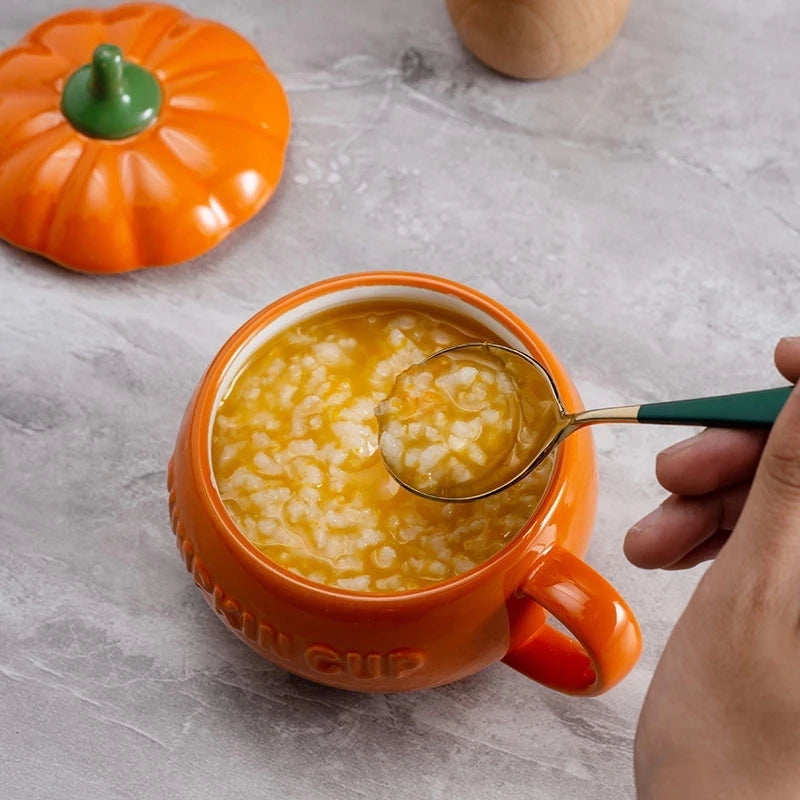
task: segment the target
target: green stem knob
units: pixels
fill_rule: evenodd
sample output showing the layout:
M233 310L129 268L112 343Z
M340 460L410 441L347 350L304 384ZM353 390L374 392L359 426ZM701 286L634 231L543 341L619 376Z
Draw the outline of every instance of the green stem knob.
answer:
M90 137L104 139L123 139L140 133L154 122L161 108L162 96L160 85L154 75L134 64L124 61L120 48L110 44L102 44L95 49L91 63L80 68L69 77L62 92L61 111L73 127Z

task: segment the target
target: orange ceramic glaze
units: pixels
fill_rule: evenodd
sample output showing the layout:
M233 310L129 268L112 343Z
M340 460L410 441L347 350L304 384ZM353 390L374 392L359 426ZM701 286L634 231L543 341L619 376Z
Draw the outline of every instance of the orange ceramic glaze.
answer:
M253 46L229 28L214 22L192 18L175 7L136 2L104 11L76 10L53 17L32 30L20 43L0 54L0 238L73 269L94 273L110 273L184 261L209 250L265 205L280 180L290 124L288 104L282 88ZM61 108L64 87L77 70L87 64L101 45L117 45L125 61L154 77L155 92L160 88L160 106L145 130L118 139L80 133Z
M552 480L537 510L520 532L504 549L470 571L424 589L386 594L357 593L309 581L278 566L246 539L227 514L212 477L210 439L214 415L230 383L260 345L283 329L308 316L338 304L385 299L431 304L482 324L511 345L530 352L550 370L567 409L582 407L573 383L547 346L524 322L491 299L470 288L444 279L412 273L378 272L335 277L294 292L259 312L232 336L217 355L196 390L183 419L167 475L172 525L183 561L214 610L231 631L265 657L295 674L321 683L350 690L387 692L426 688L458 680L500 659L531 678L559 691L579 695L596 695L616 685L635 664L641 649L641 635L633 614L615 589L581 559L588 545L596 506L595 460L591 434L584 428L560 445ZM574 635L569 637L547 624L548 611Z

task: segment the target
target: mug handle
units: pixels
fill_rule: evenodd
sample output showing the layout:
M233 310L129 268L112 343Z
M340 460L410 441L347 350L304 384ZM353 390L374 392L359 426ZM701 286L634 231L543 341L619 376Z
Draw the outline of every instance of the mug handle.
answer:
M536 560L525 582L518 590L523 597L532 600L549 612L570 631L574 639L548 624L541 625L534 633L507 653L502 661L530 678L560 692L574 695L593 696L609 690L628 674L639 658L642 646L641 631L633 613L614 587L585 562L555 542L546 548Z

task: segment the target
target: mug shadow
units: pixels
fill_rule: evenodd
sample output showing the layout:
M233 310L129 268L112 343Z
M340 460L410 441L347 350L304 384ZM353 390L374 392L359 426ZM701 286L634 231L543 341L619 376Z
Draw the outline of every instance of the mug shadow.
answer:
M179 742L175 756L204 744L195 737L224 744L226 751L265 765L271 786L292 786L285 798L403 797L494 796L501 785L514 796L592 797L598 782L627 792L634 723L603 698L574 698L548 691L501 664L492 665L469 677L431 689L393 693L354 692L329 687L301 678L266 660L232 635L210 610L194 586L186 587L184 621L204 643L202 660L195 667L180 707L192 719L193 707L204 721ZM542 794L527 794L533 778Z
M201 627L198 633L207 642L209 650L226 662L225 666L203 671L207 679L204 693L210 703L222 696L227 707L241 709L244 705L281 708L288 718L298 719L296 713L304 709L306 713L316 708L316 714L326 710L336 717L343 715L371 715L381 719L390 708L393 716L409 717L413 709L426 699L443 699L466 696L476 698L491 696L492 669L488 668L454 682L427 689L397 692L352 691L328 686L297 675L265 659L232 634L199 595L185 601L191 608L191 618L187 623ZM197 595L197 588L192 586L192 594Z
M485 669L454 682L427 689L393 692L352 691L329 686L298 675L262 657L230 632L207 605L201 596L189 600L197 617L206 617L205 621L193 620L191 624L200 624L204 629L201 634L213 652L225 658L228 664L213 673L214 681L267 701L283 704L291 700L303 703L315 703L345 711L356 711L394 701L394 705L401 706L419 701L424 696L439 695L450 696L455 691L479 694L491 685L490 670ZM198 590L192 587L193 594Z

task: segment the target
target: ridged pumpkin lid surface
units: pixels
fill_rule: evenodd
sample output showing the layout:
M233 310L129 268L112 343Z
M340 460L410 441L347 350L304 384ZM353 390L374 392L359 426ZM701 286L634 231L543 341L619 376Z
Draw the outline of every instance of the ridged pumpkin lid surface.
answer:
M290 129L289 106L282 87L254 47L237 33L216 22L193 18L176 8L162 4L133 3L106 10L75 10L50 18L33 29L20 43L0 54L0 238L71 269L91 273L114 273L182 262L208 251L264 206L280 181Z

